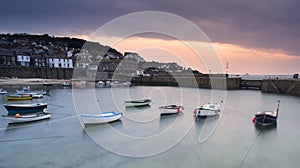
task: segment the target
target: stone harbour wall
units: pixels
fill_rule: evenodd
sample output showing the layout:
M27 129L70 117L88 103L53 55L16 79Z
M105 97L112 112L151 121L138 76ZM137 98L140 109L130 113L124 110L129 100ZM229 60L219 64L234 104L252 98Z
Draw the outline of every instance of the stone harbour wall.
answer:
M2 77L6 77L10 78L14 77L21 78L34 78L53 79L71 79L73 74L73 69L67 68L36 68L18 67L7 67L3 68L0 68L0 76Z
M281 80L271 79L267 79L262 81L262 86L261 91L265 93L275 93L282 94L295 95L300 96L300 81L299 79Z

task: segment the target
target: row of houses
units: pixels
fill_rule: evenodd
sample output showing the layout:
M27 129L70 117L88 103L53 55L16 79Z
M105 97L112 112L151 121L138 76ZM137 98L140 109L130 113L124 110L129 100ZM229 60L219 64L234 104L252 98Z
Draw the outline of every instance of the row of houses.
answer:
M4 55L0 55L0 67L42 67L61 68L73 68L73 59L63 58L46 58L38 56L32 57L34 56L20 55L9 55L11 56Z
M146 74L150 75L157 73L159 74L167 72L182 72L183 68L175 63L162 63L151 61L153 62L147 62L141 57L138 54L129 52L125 53L123 59L114 58L108 54L104 56L93 57L92 55L87 52L78 53L72 56L67 55L63 57L47 57L39 55L18 55L14 53L4 52L0 49L0 68L11 67L17 67L40 68L61 68L74 69L72 68L81 69L94 70L100 72L111 72L123 74L139 75L142 76Z
M112 72L117 71L121 73L130 73L134 72L138 67L138 61L131 59L109 59L101 57L94 59L91 58L91 55L82 53L76 55L72 57L45 57L38 55L30 55L32 56L24 55L16 55L8 52L4 53L0 51L0 67L4 68L7 67L25 67L32 68L36 67L41 68L41 67L48 68L74 68L85 69L96 70L104 72Z

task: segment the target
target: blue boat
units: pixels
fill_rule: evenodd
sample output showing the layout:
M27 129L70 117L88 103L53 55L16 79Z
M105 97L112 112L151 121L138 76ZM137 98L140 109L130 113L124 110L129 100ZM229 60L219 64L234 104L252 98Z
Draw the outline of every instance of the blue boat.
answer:
M4 106L8 112L8 116L19 114L21 115L24 114L28 114L42 111L47 108L47 103L34 103L30 104L4 104Z
M278 114L279 112L279 108L280 100L278 100L278 102L277 109L274 111L264 111L258 112L256 113L254 118L252 120L255 124L264 125L273 125L277 123Z

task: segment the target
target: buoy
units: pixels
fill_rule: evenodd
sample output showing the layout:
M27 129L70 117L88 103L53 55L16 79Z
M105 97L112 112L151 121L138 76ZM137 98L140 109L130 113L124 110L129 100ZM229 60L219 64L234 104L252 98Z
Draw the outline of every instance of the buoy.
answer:
M256 122L256 118L255 116L252 120L253 124L254 123Z
M181 109L184 110L184 107L182 105Z
M178 108L177 110L178 114L180 112L180 108Z
M15 114L16 119L17 118L20 118L21 117L19 113Z

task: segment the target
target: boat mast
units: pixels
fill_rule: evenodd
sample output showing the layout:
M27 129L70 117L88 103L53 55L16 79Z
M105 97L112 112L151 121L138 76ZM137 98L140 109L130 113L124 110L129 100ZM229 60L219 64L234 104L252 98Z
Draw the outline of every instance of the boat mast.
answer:
M278 101L276 112L276 119L278 116L279 110L280 100L278 98L277 103Z

